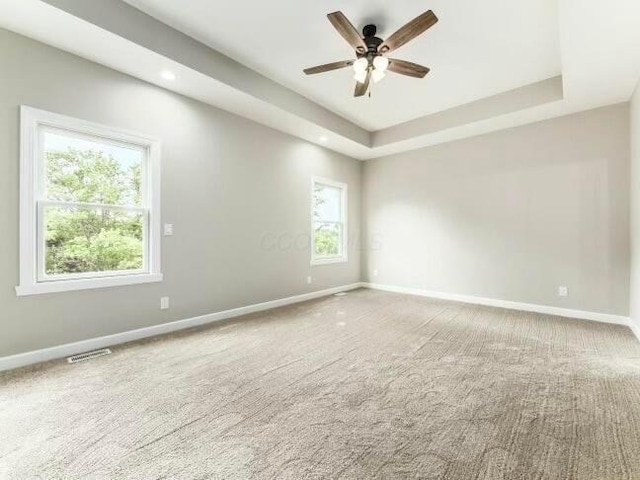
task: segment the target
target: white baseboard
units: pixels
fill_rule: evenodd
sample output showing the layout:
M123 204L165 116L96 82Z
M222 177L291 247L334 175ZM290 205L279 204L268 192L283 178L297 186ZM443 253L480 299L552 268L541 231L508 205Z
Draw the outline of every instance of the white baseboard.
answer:
M0 358L0 371L13 369L28 365L56 359L145 338L177 331L218 321L266 310L302 302L362 287L361 282L348 285L341 286L285 298L195 317L152 326L120 333L47 348Z
M362 287L393 292L454 301L465 303L497 307L516 310L533 312L558 316L581 319L613 324L623 325L633 329L638 327L627 317L617 315L576 310L549 306L531 304L466 295L446 293L413 288L369 283L363 282ZM640 338L636 330L634 333Z
M637 323L632 320L634 319L630 319L630 322L629 326L634 334L635 334L636 338L640 341L640 327Z
M266 310L293 304L363 287L393 292L461 302L466 303L504 308L616 324L629 327L640 342L640 326L627 317L615 315L530 304L465 295L445 293L405 287L360 282L290 297L176 321L67 344L0 358L0 371L9 370L32 364L66 357L80 353L159 335Z

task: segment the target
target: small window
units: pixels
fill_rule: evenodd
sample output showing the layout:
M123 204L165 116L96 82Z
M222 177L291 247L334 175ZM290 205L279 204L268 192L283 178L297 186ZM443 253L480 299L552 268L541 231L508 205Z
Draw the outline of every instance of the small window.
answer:
M161 281L160 255L159 141L145 136L23 106L21 112L21 199L20 286L16 288L18 295L24 295Z
M312 181L312 257L311 264L316 265L343 262L347 262L347 221L346 217L347 195L347 186L346 184L315 178Z

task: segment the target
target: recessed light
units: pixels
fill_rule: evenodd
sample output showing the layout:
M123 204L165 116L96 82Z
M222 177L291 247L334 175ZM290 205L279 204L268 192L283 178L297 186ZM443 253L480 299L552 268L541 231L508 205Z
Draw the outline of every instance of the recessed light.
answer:
M165 70L161 72L161 77L166 80L172 81L176 79L176 78L175 74L170 71L166 70Z
M321 141L319 142L325 143L329 141L328 137L323 135L324 136L321 136L319 140Z

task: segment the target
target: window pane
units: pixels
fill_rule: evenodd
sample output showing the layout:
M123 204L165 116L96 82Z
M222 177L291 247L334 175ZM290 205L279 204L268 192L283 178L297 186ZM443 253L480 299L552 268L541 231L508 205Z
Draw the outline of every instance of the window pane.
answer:
M143 217L140 213L113 210L69 208L48 206L43 209L45 232L45 274L52 275L115 271L141 270L143 266Z
M318 256L339 256L342 252L342 242L341 240L342 234L341 232L342 228L341 224L336 223L314 222L314 253Z
M94 141L65 134L61 132L48 130L43 133L44 137L44 157L46 169L46 199L69 202L95 203L114 205L141 205L141 170L145 154L143 150L109 144L98 139Z
M341 215L341 208L342 204L341 200L342 194L342 189L317 183L314 186L314 220L329 222L339 222L342 220Z

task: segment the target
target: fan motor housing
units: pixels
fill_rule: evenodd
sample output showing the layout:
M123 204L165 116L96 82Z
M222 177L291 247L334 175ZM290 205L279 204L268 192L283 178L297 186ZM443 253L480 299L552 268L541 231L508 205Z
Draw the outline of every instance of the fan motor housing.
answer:
M370 24L364 27L362 32L364 36L363 40L367 46L368 50L368 53L376 53L379 47L383 42L383 40L375 36L377 32L377 28L376 25Z

